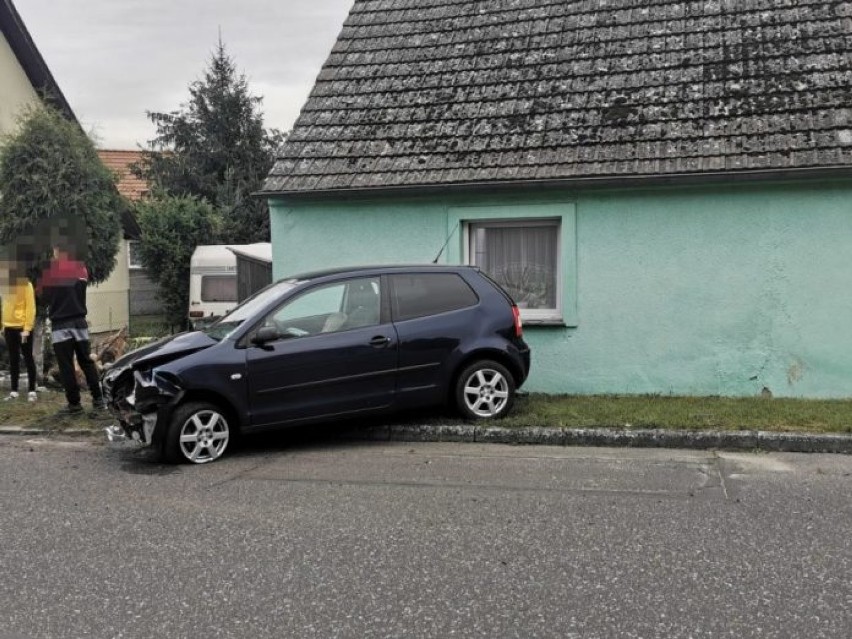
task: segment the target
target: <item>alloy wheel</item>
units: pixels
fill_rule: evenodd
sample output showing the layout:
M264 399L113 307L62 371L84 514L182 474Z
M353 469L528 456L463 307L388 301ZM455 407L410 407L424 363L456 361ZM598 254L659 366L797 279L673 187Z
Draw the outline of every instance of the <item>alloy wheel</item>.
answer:
M468 409L478 417L489 418L500 414L509 400L509 384L505 376L499 371L489 368L480 368L468 377L464 385L463 394L464 401Z
M181 427L179 438L180 451L186 459L193 463L206 463L216 460L225 452L229 439L229 427L227 421L223 415L216 411L207 409L198 411L189 416Z

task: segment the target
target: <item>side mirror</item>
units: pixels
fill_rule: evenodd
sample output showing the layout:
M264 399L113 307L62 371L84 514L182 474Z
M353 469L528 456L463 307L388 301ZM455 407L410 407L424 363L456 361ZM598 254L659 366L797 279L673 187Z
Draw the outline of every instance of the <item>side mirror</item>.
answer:
M279 339L281 336L277 328L270 326L262 326L251 339L252 344L263 347L268 343Z

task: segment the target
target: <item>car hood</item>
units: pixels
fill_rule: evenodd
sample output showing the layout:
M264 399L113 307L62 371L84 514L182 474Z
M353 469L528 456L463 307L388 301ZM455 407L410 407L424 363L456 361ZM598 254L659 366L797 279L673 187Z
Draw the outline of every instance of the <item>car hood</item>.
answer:
M198 331L194 331L167 337L125 355L116 361L110 369L121 370L131 366L136 369L148 368L210 347L218 343L218 342L204 333Z

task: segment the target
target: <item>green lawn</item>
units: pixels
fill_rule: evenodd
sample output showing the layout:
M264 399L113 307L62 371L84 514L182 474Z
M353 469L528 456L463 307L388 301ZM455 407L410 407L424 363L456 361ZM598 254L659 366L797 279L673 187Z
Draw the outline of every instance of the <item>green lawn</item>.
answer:
M554 396L533 394L518 399L514 411L500 423L506 426L548 426L582 428L598 427L679 429L754 430L801 432L852 433L852 400L822 400L751 398L653 396Z
M112 422L108 414L100 414L95 420L88 414L91 404L90 396L87 391L82 391L82 403L85 409L83 413L78 415L59 418L55 417L56 412L66 404L64 394L61 390L49 390L39 394L38 401L31 403L26 400L26 393L14 401L0 401L0 425L22 426L36 428L44 428L49 430L86 429L97 430ZM2 397L7 397L8 390L2 390Z
M553 396L534 394L518 398L515 408L509 417L494 424L508 427L531 426L582 428L604 427L642 429L674 429L759 430L787 432L852 433L852 400L822 400L702 397L640 396ZM0 402L0 424L43 427L60 430L67 427L100 429L110 418L104 417L94 420L85 415L58 420L52 415L65 404L62 392L54 390L41 395L37 403L29 404L23 399L13 402ZM455 418L431 417L426 421L445 423L464 423ZM88 407L91 397L84 391L83 396L84 406ZM405 421L424 421L409 414Z

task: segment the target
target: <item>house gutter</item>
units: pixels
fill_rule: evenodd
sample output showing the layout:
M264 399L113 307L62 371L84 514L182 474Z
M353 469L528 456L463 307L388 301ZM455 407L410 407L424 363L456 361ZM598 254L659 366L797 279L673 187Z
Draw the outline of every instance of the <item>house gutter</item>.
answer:
M644 188L662 186L688 186L721 184L744 184L788 180L800 180L805 181L852 178L852 166L845 166L817 167L793 169L765 169L736 172L686 173L646 176L609 176L553 179L535 179L469 182L345 188L296 191L276 191L264 190L253 193L253 196L297 201L334 199L342 196L358 198L370 198L377 194L392 196L428 195L451 192L466 193L499 193L509 191L534 191L564 189L608 189Z

